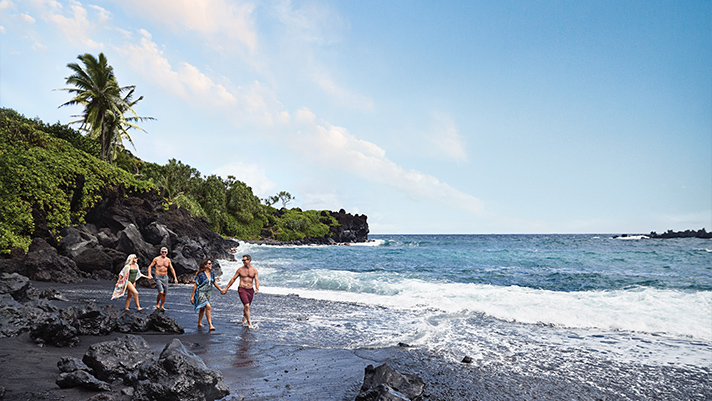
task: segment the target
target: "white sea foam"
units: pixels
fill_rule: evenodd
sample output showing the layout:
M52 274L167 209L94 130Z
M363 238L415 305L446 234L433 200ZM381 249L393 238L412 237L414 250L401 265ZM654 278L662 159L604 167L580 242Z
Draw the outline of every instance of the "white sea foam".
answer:
M351 243L350 246L368 246L372 247L377 246L383 246L386 242L385 240L381 239L372 239L374 240L369 240L365 242Z
M293 315L280 316L279 325L285 325L285 342L293 341L294 333L299 332L306 345L321 344L325 335L330 339L326 343L353 348L391 346L401 342L430 347L461 358L463 354L489 361L513 355L546 355L549 346L563 347L578 352L639 362L685 364L707 367L712 361L712 291L690 291L644 287L595 291L557 291L523 287L451 282L436 278L430 280L418 272L386 270L375 264L373 270L357 272L330 268L329 263L343 265L363 256L363 251L397 255L400 249L387 239L381 249L342 247L278 247L243 243L239 253L253 254L254 264L260 271L261 293L298 296L304 300L338 301L311 308L300 302ZM242 263L221 261L224 276L231 277ZM404 248L419 244L415 241L398 245ZM697 251L707 253L708 249L701 247Z
M317 269L299 272L288 271L256 264L260 272L261 291L276 294L296 294L307 298L336 301L362 303L402 309L429 308L451 313L459 313L463 311L480 312L504 321L537 324L541 323L573 328L594 328L635 332L657 333L701 339L712 341L712 327L708 324L712 315L712 292L689 292L643 288L609 291L559 292L514 286L502 287L489 285L435 282L403 278L394 273L372 272L357 272ZM222 262L225 277L231 277L239 266L238 262ZM279 260L271 260L271 264L279 264Z

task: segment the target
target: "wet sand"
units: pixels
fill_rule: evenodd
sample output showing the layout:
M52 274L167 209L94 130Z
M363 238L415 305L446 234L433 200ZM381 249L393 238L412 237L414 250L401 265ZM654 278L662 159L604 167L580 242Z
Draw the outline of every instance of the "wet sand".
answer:
M213 323L218 330L212 331L197 328L197 316L189 303L192 285L170 285L165 311L187 330L185 334L138 333L149 343L156 357L172 339L177 338L192 352L201 357L208 367L221 371L232 394L224 400L353 400L359 392L366 366L387 363L398 372L419 375L426 383L425 400L517 400L526 399L549 400L571 399L582 400L705 400L712 396L708 369L641 365L591 358L585 350L550 349L554 364L533 360L525 355L513 356L501 362L480 364L454 362L420 347L392 347L373 349L344 349L324 343L323 347L294 346L300 341L285 341L273 332L268 320L302 319L297 313L277 314L289 308L300 311L325 307L324 302L283 295L257 294L253 303L253 319L258 327L252 330L241 323L242 306L235 290L223 296L213 290ZM79 346L73 348L39 347L26 333L18 337L0 339L0 385L6 389L6 400L50 400L79 401L103 394L102 400L131 400L124 392L128 386L115 382L109 394L76 389L61 389L54 383L60 372L56 365L60 358L70 356L80 359L92 343L112 340L125 334L117 333L102 337L82 336ZM53 283L31 282L39 290L53 287L65 295L69 302L51 301L61 308L92 301L100 306L111 304L122 309L125 299L109 300L114 282L85 280L77 284L67 285ZM139 288L143 313L152 313L156 290ZM343 304L342 308L358 307Z
M213 321L218 330L210 332L204 319L205 328L197 328L197 316L188 303L192 286L171 284L166 305L167 313L186 329L186 334L135 333L147 340L156 357L172 339L177 338L192 352L201 357L208 367L220 370L231 391L231 396L253 400L268 399L354 399L363 380L364 368L370 364L378 365L394 358L401 353L402 349L366 350L323 349L288 346L272 343L267 330L251 329L238 322L243 310L235 291L222 297L214 291L211 303L216 312ZM81 359L91 344L112 340L125 334L113 333L107 336L80 336L80 344L76 347L37 346L27 332L15 338L0 338L0 385L6 388L5 400L84 400L101 393L79 389L61 389L54 383L59 373L57 363L62 357L69 356ZM63 308L91 300L100 306L111 304L122 309L124 299L110 300L111 281L85 280L77 284L67 285L55 283L32 282L33 286L41 290L52 287L60 291L70 302L51 301L59 307ZM142 313L150 313L154 308L155 290L139 288ZM131 397L120 392L128 386L114 383L110 394L116 400L127 400ZM257 298L264 308L269 306L270 300L278 296L259 294ZM232 315L231 322L217 316L225 317L227 312ZM134 313L138 313L133 302L131 308Z

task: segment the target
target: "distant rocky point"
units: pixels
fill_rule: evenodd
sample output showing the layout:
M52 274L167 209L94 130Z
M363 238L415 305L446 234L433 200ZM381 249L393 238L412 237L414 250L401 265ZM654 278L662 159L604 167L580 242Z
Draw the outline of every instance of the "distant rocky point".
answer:
M617 235L612 238L627 239L643 239L654 238L658 239L675 238L701 238L708 239L712 238L712 232L708 232L703 228L696 231L692 230L678 231L668 230L666 233L658 234L654 231L650 232L648 235L638 234L633 235L623 234L619 236Z
M675 232L669 229L666 233L658 234L654 231L647 235L651 238L704 238L708 239L712 238L712 232L706 232L705 228L695 231L691 230L681 231Z

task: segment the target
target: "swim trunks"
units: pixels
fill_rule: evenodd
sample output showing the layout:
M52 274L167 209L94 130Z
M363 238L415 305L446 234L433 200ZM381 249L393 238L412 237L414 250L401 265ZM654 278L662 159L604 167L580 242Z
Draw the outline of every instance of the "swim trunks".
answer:
M155 275L154 277L157 286L158 292L167 292L168 284L168 276L166 275Z
M241 287L238 287L238 292L240 299L243 304L251 304L254 294L254 289L249 289Z

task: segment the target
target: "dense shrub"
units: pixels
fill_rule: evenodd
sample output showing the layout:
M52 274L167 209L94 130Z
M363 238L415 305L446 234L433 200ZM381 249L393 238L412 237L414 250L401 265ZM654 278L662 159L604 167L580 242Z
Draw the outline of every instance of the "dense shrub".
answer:
M114 167L79 149L65 140L50 135L42 130L46 125L34 120L28 120L12 110L0 109L0 251L6 252L12 247L20 247L27 250L36 225L34 212L40 212L46 218L46 227L55 233L72 223L82 224L87 211L100 199L101 188L123 185L128 191L145 191L153 187L149 182L141 181L125 171ZM53 132L66 134L79 144L83 142L64 130L55 127Z

